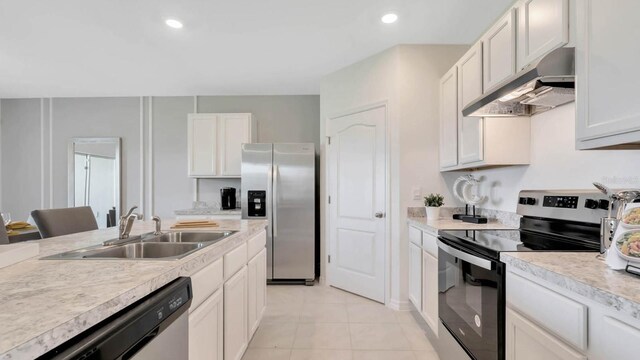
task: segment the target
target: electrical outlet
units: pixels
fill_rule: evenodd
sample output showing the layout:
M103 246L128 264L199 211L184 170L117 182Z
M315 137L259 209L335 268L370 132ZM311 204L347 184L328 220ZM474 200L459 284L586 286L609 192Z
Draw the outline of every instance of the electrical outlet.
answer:
M414 187L412 188L413 200L422 200L422 195L421 188L419 187Z

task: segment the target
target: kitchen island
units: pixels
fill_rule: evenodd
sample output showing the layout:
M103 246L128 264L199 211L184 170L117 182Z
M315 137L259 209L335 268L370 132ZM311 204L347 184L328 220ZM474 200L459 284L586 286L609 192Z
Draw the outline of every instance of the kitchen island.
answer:
M238 232L228 237L178 260L40 260L39 258L81 248L97 245L118 236L117 227L40 240L40 256L0 269L0 301L2 308L0 315L0 359L28 359L38 357L181 276L190 276L241 247L249 240L265 230L266 221L217 220L219 227L203 229L191 229L187 231L209 231L232 230ZM154 231L154 222L149 221L135 223L131 236ZM168 231L173 221L164 221L163 231Z

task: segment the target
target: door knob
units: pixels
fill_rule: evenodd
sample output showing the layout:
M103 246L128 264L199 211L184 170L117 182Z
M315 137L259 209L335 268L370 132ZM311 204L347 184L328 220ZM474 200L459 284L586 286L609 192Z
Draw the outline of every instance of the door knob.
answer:
M385 214L382 212L376 212L374 216L377 218L384 218Z

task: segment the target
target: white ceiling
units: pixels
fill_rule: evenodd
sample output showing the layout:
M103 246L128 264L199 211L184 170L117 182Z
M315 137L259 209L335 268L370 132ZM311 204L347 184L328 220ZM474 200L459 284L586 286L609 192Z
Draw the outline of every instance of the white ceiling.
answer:
M514 0L189 0L0 0L0 98L35 97L157 95L284 94L317 94L322 76L397 44L471 44ZM386 26L380 22L380 16L389 11L397 12L400 18L396 24ZM185 24L182 30L171 29L163 23L168 16L178 18Z

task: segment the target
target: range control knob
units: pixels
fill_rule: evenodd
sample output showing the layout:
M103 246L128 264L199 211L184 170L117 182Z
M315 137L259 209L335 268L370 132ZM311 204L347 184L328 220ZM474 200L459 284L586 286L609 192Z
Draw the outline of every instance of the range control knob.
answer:
M520 197L519 200L519 204L524 205L535 205L536 203L536 199L531 197Z
M586 199L585 202L584 207L586 208L593 209L597 209L598 207L598 201L597 201L593 199Z
M610 205L610 203L609 201L604 199L600 199L598 202L598 207L599 209L608 210Z

